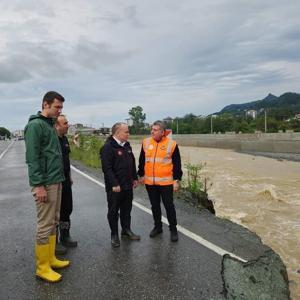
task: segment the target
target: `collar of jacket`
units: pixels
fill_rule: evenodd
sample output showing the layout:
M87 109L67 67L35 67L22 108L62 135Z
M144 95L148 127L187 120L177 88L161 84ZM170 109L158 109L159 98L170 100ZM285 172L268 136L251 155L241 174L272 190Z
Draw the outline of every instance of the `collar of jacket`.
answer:
M128 147L130 145L128 141L122 146L121 146L111 135L108 140L111 144L113 147L118 148Z
M52 126L54 125L55 121L56 120L52 118L48 118L42 115L41 111L37 111L39 112L37 114L39 118L45 121L51 125Z

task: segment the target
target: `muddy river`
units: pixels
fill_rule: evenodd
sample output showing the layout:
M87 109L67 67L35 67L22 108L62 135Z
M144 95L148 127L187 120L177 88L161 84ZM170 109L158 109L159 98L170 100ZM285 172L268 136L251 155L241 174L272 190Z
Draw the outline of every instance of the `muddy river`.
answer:
M287 267L290 283L292 299L300 299L300 162L296 162L240 153L230 150L206 148L188 147L180 146L183 165L190 163L195 164L206 163L202 173L209 181L211 185L208 191L209 197L213 200L217 216L228 219L246 227L260 236L263 242L272 248L280 255ZM133 145L134 151L138 159L140 146Z

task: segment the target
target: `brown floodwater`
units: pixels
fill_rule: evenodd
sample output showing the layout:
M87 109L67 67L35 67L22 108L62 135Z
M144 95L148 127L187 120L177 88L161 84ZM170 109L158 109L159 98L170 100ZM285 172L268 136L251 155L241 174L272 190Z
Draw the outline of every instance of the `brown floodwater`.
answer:
M209 197L213 200L217 216L228 219L246 227L260 236L263 242L269 246L280 255L286 266L288 272L292 299L300 299L300 182L300 162L296 162L240 153L231 150L210 148L186 147L181 146L180 150L183 166L187 163L197 164L206 163L202 173L211 185L208 191ZM133 148L137 159L141 146L133 144Z

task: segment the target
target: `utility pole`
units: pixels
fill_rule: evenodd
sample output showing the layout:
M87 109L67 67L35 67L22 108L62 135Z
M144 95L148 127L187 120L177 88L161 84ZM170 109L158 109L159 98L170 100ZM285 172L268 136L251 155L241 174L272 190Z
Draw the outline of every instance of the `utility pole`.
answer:
M211 114L211 135L213 132L213 118Z
M265 133L267 133L267 111L265 107Z
M176 123L177 127L176 125L176 131L178 135L179 131L179 119L177 117L177 125Z

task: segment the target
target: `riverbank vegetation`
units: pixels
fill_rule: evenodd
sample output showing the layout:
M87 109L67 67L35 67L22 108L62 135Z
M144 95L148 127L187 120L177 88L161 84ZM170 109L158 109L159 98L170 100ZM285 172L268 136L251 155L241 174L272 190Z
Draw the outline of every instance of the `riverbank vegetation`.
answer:
M79 135L78 143L76 146L73 142L70 137L70 142L71 152L70 157L71 159L83 162L86 166L96 168L100 168L101 164L99 157L99 152L101 148L104 144L104 139L96 136L91 136Z
M205 168L206 163L194 164L189 163L185 165L186 170L186 174L182 181L182 187L176 195L175 193L175 197L180 200L183 200L190 203L192 205L197 207L201 209L205 208L211 212L211 213L215 214L213 203L208 197L207 190L212 184L207 183L209 178L203 177L202 173L204 166Z

